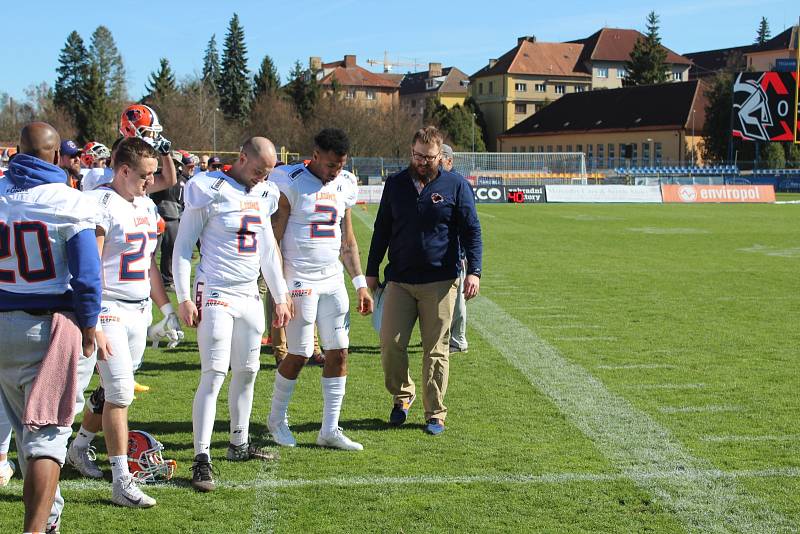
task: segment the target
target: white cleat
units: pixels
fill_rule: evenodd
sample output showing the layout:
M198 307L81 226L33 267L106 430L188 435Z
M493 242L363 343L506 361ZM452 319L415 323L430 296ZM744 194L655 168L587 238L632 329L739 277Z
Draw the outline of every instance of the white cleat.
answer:
M272 438L278 445L288 447L296 447L296 441L289 428L288 423L288 419L284 418L281 422L275 423L268 419L267 426Z
M0 468L0 487L7 486L15 471L15 464L10 460L6 460Z
M338 428L332 435L325 436L320 432L317 438L317 445L324 447L335 448L343 450L358 451L363 450L363 446L359 443L353 441L344 435L341 428Z
M156 500L144 494L138 486L137 480L133 476L128 476L114 481L112 485L112 502L121 506L135 508L149 508L156 505Z
M82 475L89 478L99 479L103 478L103 473L99 468L95 462L96 459L94 447L90 446L86 448L79 448L75 446L73 441L69 447L67 453L67 463L73 467Z

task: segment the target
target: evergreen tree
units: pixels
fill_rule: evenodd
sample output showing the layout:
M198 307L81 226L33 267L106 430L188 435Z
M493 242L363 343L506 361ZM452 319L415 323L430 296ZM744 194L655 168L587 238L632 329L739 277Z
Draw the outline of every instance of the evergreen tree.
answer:
M122 58L115 43L113 36L108 28L102 25L97 27L91 38L89 50L90 62L97 67L98 74L103 84L105 96L116 106L122 106L128 99L125 70Z
M771 33L769 28L769 24L766 17L762 17L757 30L757 35L755 41L756 44L761 45L770 39Z
M483 136L483 131L472 111L472 104L462 106L457 104L449 109L440 103L439 99L427 99L425 106L425 121L434 123L445 135L447 142L456 151L472 151L474 141L474 152L486 152L486 147Z
M304 70L299 61L296 61L289 75L288 93L295 105L296 110L303 120L307 120L312 114L316 106L319 99L320 91L318 82L316 78L316 72Z
M81 95L81 112L77 122L82 142L93 141L101 141L109 146L116 134L115 129L116 119L112 105L106 93L106 84L98 65L92 63L88 69L87 77L83 85Z
M55 85L54 96L54 102L56 106L66 111L71 118L76 121L79 117L82 87L87 77L89 64L88 55L82 38L76 31L72 31L69 35L64 46L59 54L57 71L58 75Z
M661 46L661 41L658 33L659 27L659 19L655 12L650 12L647 18L647 33L644 39L638 38L630 55L630 59L626 64L627 75L624 81L626 86L631 86L663 83L667 81L666 64L667 51Z
M221 78L220 71L220 64L215 34L212 34L207 46L203 62L203 66L202 79L209 89L218 92Z
M277 69L271 57L267 54L263 59L258 73L254 76L253 85L253 99L255 100L263 94L274 94L280 88L280 82Z
M777 142L768 142L762 152L762 157L764 161L763 166L764 166L770 169L781 169L786 167L786 159L784 149L781 143Z
M229 24L224 44L221 71L221 78L219 87L220 101L221 108L226 117L241 120L247 117L251 94L247 64L244 31L239 21L238 16L235 12Z
M706 90L707 104L705 110L705 131L703 137L703 160L721 162L727 160L731 131L730 123L731 119L733 93L732 89L733 83L733 75L724 72L716 75L710 88Z
M800 144L791 142L787 144L787 154L786 159L788 168L800 168Z
M160 62L160 66L158 71L151 72L147 88L146 86L147 93L146 100L158 99L173 94L177 89L174 73L171 69L169 62L167 58L161 58Z

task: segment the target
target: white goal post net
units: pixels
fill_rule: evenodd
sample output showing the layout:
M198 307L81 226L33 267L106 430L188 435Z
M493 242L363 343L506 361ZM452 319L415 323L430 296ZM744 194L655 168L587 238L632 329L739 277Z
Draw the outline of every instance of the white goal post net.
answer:
M454 157L454 170L466 177L474 185L529 185L552 184L586 184L588 179L584 154L580 152L572 153L483 153L455 152Z

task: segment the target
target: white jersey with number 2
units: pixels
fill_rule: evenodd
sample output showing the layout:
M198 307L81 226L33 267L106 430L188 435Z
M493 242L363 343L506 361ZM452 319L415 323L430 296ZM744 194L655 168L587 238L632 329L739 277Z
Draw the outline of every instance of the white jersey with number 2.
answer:
M284 172L282 167L273 172L283 171L287 177L279 176L275 177L281 191L286 197L291 207L291 211L281 244L281 248L286 266L296 272L318 271L337 264L340 273L342 268L339 260L342 234L341 223L345 210L351 208L356 204L358 193L355 176L346 171L342 171L332 180L324 184L303 165L289 166Z

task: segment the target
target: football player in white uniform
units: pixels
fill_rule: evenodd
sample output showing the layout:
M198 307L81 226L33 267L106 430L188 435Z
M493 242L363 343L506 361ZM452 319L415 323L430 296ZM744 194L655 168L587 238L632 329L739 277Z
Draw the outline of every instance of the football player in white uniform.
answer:
M58 413L44 419L28 413L27 407L38 410L48 404L40 393L35 394L36 382L48 351L57 359L55 369L64 368L59 378L51 376L54 369L50 364L45 384L49 394L58 398L75 386L75 353L51 346L51 327L55 323L64 334L64 345L74 335L82 338L83 356L90 357L95 349L95 327L100 309L100 263L94 236L96 209L77 191L67 186L65 173L58 167L60 138L55 129L46 123L34 122L23 128L20 137L20 153L10 162L8 171L0 180L0 365L0 397L15 434L21 471L24 475L25 532L57 532L64 502L58 489L59 471L65 460L67 440L71 432L72 408L62 419L59 400ZM98 335L99 357L105 357L105 342Z
M355 177L344 169L350 142L342 130L331 128L322 130L316 137L313 158L306 166L302 164L282 166L275 172L288 175L277 177L281 193L278 211L274 219L274 231L284 257L284 272L290 288L295 315L286 327L288 354L279 365L276 374L268 428L275 442L283 446L296 446L296 441L288 427L287 416L288 406L300 372L313 351L315 321L318 327L320 342L326 354L321 380L323 397L322 425L317 438L317 445L348 450L363 450L362 445L347 438L338 424L346 383L346 360L349 343L349 300L343 274L342 261L352 280L358 294L358 310L363 316L372 312L373 301L362 273L357 243L353 230L350 210L356 204L358 192Z
M193 428L195 453L192 484L198 491L213 491L214 485L210 461L210 448L218 394L229 369L233 372L229 389L230 439L225 458L235 461L256 458L268 459L271 454L249 445L249 425L256 375L260 366L261 339L265 326L264 310L260 299L257 281L260 269L276 303L273 324L280 327L285 325L291 315L286 284L282 274L279 251L272 232L270 217L277 208L279 192L274 184L265 181L277 161L273 143L262 137L252 137L243 144L237 161L228 172L213 171L196 175L186 185L184 193L185 208L180 223L173 255L173 273L181 320L188 326L197 326L197 340L201 358L201 379L193 402ZM193 301L190 294L191 256L198 238L202 246L201 259L196 271Z
M147 329L152 319L150 295L166 316L178 323L164 290L154 257L157 238L157 209L146 193L157 166L157 153L147 142L131 136L122 140L114 155L114 180L110 183L83 194L98 205L97 241L102 263L103 295L100 323L113 355L109 359L97 363L104 395L103 401L93 396L85 412L81 429L68 450L68 461L89 476L103 475L92 461L90 445L102 422L113 479L112 501L121 506L146 508L156 505L155 500L143 493L128 470L128 407L134 398L134 362L140 360L147 343Z
M161 172L155 176L154 180L148 187L148 194L168 189L177 183L177 174L175 165L171 157L171 142L162 135L163 128L154 110L148 106L139 104L131 104L123 110L120 120L119 132L123 136L113 144L111 150L111 162L109 167L86 169L81 182L81 190L89 191L112 181L114 176L113 168L113 156L117 146L121 139L129 137L137 137L143 139L156 149L161 157Z

